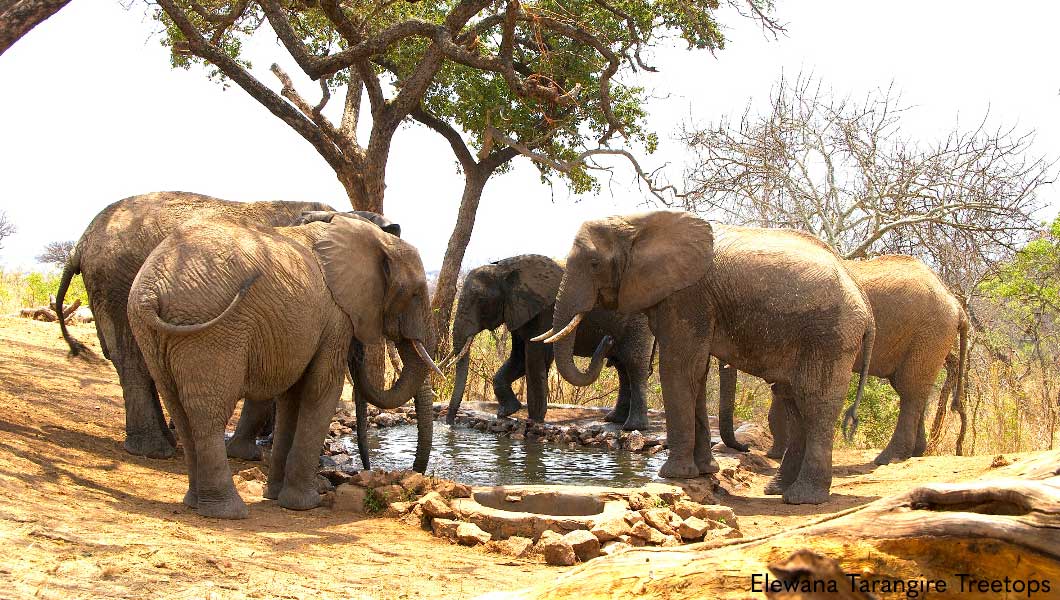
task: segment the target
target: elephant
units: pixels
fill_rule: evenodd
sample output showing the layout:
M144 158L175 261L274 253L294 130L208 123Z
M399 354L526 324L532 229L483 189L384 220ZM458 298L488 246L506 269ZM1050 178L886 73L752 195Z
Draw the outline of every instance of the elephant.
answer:
M130 287L134 278L147 257L161 241L181 224L192 218L239 218L271 226L293 225L305 211L332 210L328 205L314 202L288 202L274 201L239 203L188 192L156 192L126 198L109 205L94 218L83 233L64 268L56 296L56 308L60 311L71 280L77 274L83 275L104 356L113 362L122 388L126 419L124 449L132 454L156 458L168 458L174 454L175 441L165 421L154 382L150 379L142 354L134 341L126 311ZM87 348L70 335L62 318L58 323L73 356Z
M714 355L771 383L777 393L791 399L792 437L780 467L767 488L768 493L782 493L784 503L821 503L828 500L832 476L833 427L840 412L853 365L860 355L867 366L871 357L875 328L869 302L834 253L796 231L713 225L685 211L654 211L583 222L573 242L554 310L553 333L546 341L556 344L557 357L571 353L572 333L587 313L597 305L629 314L643 311L657 340L669 455L659 472L663 478L691 478L719 471L712 454L705 389L710 357Z
M504 259L471 270L465 278L453 322L452 349L462 349L455 358L456 370L453 392L447 415L447 423L453 424L464 394L470 359L469 350L475 335L482 331L505 325L512 335L512 353L493 377L493 389L499 404L497 417L507 417L521 409L522 405L512 390L512 383L521 377L526 377L526 401L530 420L543 421L547 410L547 375L553 356L551 346L530 339L546 330L552 324L552 311L564 269L553 260L545 256L529 254ZM621 423L624 430L642 430L647 429L646 388L651 366L653 338L643 315L623 315L609 310L598 309L590 311L576 337L573 352L580 356L591 356L598 347L618 372L620 389L616 406L605 417L605 421ZM593 382L598 374L578 378L576 366L568 353L565 362L556 364L569 380L585 386ZM608 337L615 343L601 346Z
M271 401L258 403L244 402L236 429L226 444L228 456L250 461L262 460L262 449L257 444L257 438L261 435L270 435L275 416L275 403ZM351 215L365 219L373 223L386 233L401 237L401 227L384 216L374 212L357 210L341 212L330 210L309 210L301 213L294 223L299 225L314 222L330 222L337 215ZM421 432L414 470L425 470L431 436L423 436L423 424L417 414ZM366 431L358 434L358 445L364 468L369 468L367 442L364 438ZM358 424L367 418L366 406L358 404L356 408L358 412ZM422 390L421 393L433 393Z
M378 406L395 409L416 394L430 369L438 370L423 345L429 341L429 299L423 265L415 248L362 219L346 216L298 227L272 228L245 221L198 220L177 228L148 257L131 286L128 305L129 322L152 377L183 441L190 483L183 502L206 517L245 518L249 512L233 486L224 444L223 430L239 398L259 403L276 397L277 411L269 475L264 495L288 509L307 510L320 504L315 478L319 452L349 369L357 394L365 394ZM386 339L397 344L404 367L390 389L377 390L366 380L363 346ZM417 412L431 414L429 406L417 406Z
M939 371L947 361L955 340L959 340L953 403L958 405L963 391L964 367L967 357L969 319L960 302L946 287L934 272L919 259L903 255L886 255L867 260L844 260L843 265L869 298L876 325L875 345L868 374L888 379L900 398L898 422L890 441L873 462L880 465L922 455L927 445L924 421L925 407ZM730 447L746 452L747 447L735 440L732 427L732 409L735 399L736 369L722 368L719 423L723 440ZM766 456L779 459L788 445L787 408L783 402L774 401L769 410L769 425L774 441ZM852 421L857 409L852 405L846 421Z

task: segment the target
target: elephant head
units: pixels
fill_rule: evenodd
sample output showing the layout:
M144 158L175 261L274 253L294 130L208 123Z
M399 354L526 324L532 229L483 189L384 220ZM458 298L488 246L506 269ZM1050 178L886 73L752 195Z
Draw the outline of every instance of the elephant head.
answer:
M713 232L709 223L683 211L654 211L585 222L578 231L566 262L566 270L555 304L552 333L545 341L555 343L556 368L566 380L575 385L589 385L599 376L609 339L605 338L594 353L588 370L583 372L573 363L574 332L583 317L597 305L626 314L641 312L655 305L673 293L695 283L707 274L713 264Z
M352 216L360 218L370 222L376 225L386 233L399 237L401 236L401 229L400 225L391 221L385 216L375 212L358 210L342 212L331 210L310 210L302 212L296 224L300 225L315 222L325 222L330 223L335 216Z
M427 376L428 369L438 369L423 346L431 343L429 321L430 309L425 274L419 255L415 248L401 239L385 233L378 227L358 217L340 215L330 221L330 226L314 246L332 297L353 324L354 335L348 360L350 371L355 387L367 396L368 401L381 408L396 408L414 396ZM365 372L363 344L382 343L386 339L395 343L404 366L398 378L390 389L380 390L371 385Z
M460 293L452 331L452 347L456 355L456 374L446 422L452 425L462 400L467 378L470 358L469 351L475 335L484 330L492 330L503 324L512 332L521 328L554 303L563 273L562 268L548 257L537 255L524 255L506 259L476 268L466 276Z

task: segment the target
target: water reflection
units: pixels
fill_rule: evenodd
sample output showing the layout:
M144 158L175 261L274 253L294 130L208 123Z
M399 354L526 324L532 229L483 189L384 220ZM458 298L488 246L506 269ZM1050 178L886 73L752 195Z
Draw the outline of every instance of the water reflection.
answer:
M579 447L573 448L535 440L518 440L461 426L451 427L436 421L434 428L434 442L428 473L474 485L549 484L609 485L637 485L657 479L657 473L666 457L665 451L651 457L626 451ZM373 468L390 470L410 468L416 445L416 425L403 425L394 427L369 430L369 443L372 450L371 459ZM356 454L354 438L344 438L352 456Z

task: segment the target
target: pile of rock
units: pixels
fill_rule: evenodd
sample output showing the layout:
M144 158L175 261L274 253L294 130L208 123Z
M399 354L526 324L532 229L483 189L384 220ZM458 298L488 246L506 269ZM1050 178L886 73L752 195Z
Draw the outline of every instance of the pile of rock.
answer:
M433 495L446 498L469 497L472 489L465 484L428 477L413 471L362 470L352 474L341 469L333 469L320 472L335 486L335 490L325 497L325 503L337 510L345 510L366 514L388 513L399 515L409 513L418 505L421 498Z
M571 447L580 446L606 448L613 450L623 449L629 451L653 455L667 448L665 437L662 433L646 435L638 431L627 432L618 430L615 426L597 422L591 422L580 424L560 425L534 422L522 419L500 418L478 411L462 409L457 414L456 423L481 431L505 435L515 440L538 439Z

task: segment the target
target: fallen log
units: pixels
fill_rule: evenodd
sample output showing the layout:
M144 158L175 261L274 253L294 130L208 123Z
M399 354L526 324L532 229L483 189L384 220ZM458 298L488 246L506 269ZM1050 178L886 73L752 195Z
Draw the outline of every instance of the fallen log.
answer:
M849 599L892 598L983 598L1012 597L1045 599L1060 597L1060 451L1053 451L992 472L991 479L952 484L928 484L797 528L750 540L723 541L672 548L635 548L589 562L550 583L511 593L490 595L490 599L613 598L638 597L664 599L698 598Z
M20 310L20 317L47 322L56 322L58 319L53 297L50 306L43 306L24 308ZM68 306L64 307L63 313L65 322L69 325L78 321L75 313L81 305L81 299L75 299L73 303Z

